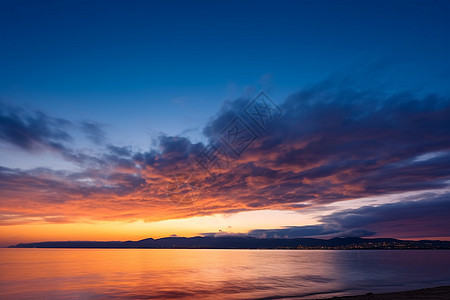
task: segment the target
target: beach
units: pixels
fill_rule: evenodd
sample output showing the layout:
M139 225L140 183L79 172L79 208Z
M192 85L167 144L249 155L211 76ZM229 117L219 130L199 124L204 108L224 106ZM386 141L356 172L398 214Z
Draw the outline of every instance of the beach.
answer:
M327 298L330 299L338 299L361 300L395 300L418 299L437 299L435 300L444 299L450 299L450 286L438 286L440 287L422 289L400 292L387 293L379 294L371 294L352 296L337 297Z

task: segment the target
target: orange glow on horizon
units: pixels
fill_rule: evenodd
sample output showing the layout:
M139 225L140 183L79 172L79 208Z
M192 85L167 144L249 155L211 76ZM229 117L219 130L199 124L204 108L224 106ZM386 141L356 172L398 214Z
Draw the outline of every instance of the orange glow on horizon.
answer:
M0 246L3 247L20 243L51 241L66 241L70 240L87 241L117 241L138 240L148 238L158 238L167 237L173 234L179 236L190 237L199 235L208 232L218 233L219 231L233 233L245 233L252 229L258 228L260 229L302 224L309 225L316 222L313 218L290 211L267 210L237 213L232 215L216 214L217 215L177 219L154 222L135 221L131 222L113 221L103 221L76 223L51 223L11 225L0 226Z

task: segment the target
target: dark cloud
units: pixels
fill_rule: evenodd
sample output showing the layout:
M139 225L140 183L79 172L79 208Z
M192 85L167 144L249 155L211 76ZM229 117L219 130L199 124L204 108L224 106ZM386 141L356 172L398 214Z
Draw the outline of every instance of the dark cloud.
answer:
M441 237L450 236L450 193L446 193L441 195L436 195L428 194L424 200L408 201L385 204L377 206L367 206L356 209L337 212L321 218L321 222L340 228L342 231L355 230L363 230L374 231L380 236L392 236L404 238L437 237Z
M261 207L279 202L292 202L310 199L323 203L385 193L427 189L444 187L450 175L450 138L450 98L434 95L418 96L408 93L386 95L378 91L361 91L338 88L330 83L323 83L291 96L282 105L284 113L280 119L267 123L266 132L260 133L258 138L243 154L239 168L233 170L242 179L229 189L242 190L236 194L247 194L243 189L252 189L252 196L257 199L251 203L251 207ZM240 115L248 124L252 124L251 120L246 120L241 111L250 100L239 99L235 102L227 104L220 114L206 127L205 134L213 139L220 140L220 134L233 117ZM416 158L435 152L442 152L439 156L420 161ZM244 183L261 183L256 186ZM277 195L275 201L269 196Z
M45 148L58 150L64 147L61 143L72 140L72 137L64 130L70 125L70 121L50 117L41 112L28 113L21 109L0 103L0 140L10 143L20 148L28 151L41 150Z
M192 143L187 137L167 136L163 135L158 137L157 142L157 149L153 149L145 152L135 152L132 159L142 167L147 168L157 174L165 173L170 174L174 172L179 173L192 173L191 167L195 169L196 165L194 157L201 152L204 147L202 143Z
M376 206L366 206L356 209L351 209L338 212L325 216L320 219L321 224L304 226L288 226L276 229L256 229L248 232L249 236L261 238L290 238L313 237L367 237L371 236L405 238L417 238L446 237L450 236L450 193L440 194L427 193L417 197L422 200L408 200L395 203L384 204Z
M57 153L67 160L86 167L103 167L110 165L109 158L113 159L117 156L123 156L123 152L129 149L125 147L121 148L112 146L107 147L116 156L109 156L108 153L97 155L97 156L84 153L81 151L74 149L72 143L75 140L70 132L77 128L82 130L90 140L97 144L103 143L106 139L106 135L101 125L95 122L91 122L87 121L81 122L79 127L70 121L64 119L51 117L39 111L30 111L23 108L9 105L0 102L0 142L8 143L23 150L31 152L40 151L52 151Z
M54 151L60 154L67 160L82 164L90 164L94 163L98 165L100 162L97 158L83 153L72 148L73 137L70 131L76 127L72 122L64 119L51 117L42 112L26 110L22 108L0 103L0 141L11 144L23 150L30 151L42 151L46 150ZM81 123L80 129L86 133L87 137L97 144L101 143L105 138L105 134L101 126L94 122L85 121Z

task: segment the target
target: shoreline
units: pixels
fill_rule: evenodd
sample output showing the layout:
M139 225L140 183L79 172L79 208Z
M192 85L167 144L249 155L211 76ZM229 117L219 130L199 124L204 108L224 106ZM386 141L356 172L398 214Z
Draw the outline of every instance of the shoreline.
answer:
M335 299L350 300L392 300L421 299L426 299L430 300L434 299L438 300L442 299L443 300L450 299L450 286L437 286L439 287L427 288L413 290L397 292L382 293L378 294L368 293L364 295L346 296L337 296L329 298L321 298L323 300ZM319 300L319 298L312 298L308 300Z

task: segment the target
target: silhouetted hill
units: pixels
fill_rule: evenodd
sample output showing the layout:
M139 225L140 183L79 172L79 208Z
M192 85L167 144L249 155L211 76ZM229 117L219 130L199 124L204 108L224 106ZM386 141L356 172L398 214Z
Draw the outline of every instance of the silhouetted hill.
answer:
M350 237L346 238L321 239L309 238L275 239L261 239L250 237L235 237L231 236L223 237L202 237L198 236L189 238L183 237L169 237L157 239L148 238L138 241L125 241L127 242L113 241L104 242L96 241L63 241L28 243L20 243L9 248L162 248L166 249L173 248L198 249L450 249L450 241L406 241L389 238L366 239L362 238L354 238Z

